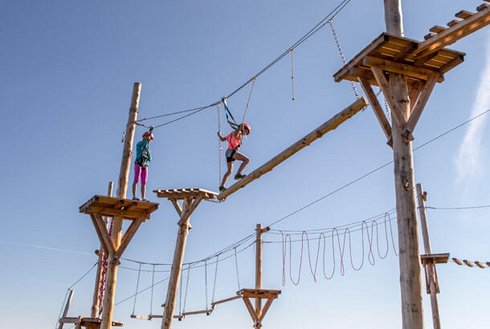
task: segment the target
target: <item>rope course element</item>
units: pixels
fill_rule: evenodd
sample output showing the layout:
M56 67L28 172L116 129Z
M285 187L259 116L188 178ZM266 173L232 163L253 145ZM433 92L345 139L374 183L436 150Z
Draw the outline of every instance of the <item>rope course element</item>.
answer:
M344 53L342 49L342 47L335 29L333 24L333 20L329 20L328 22L330 29L338 50L339 54L344 65L347 64L346 58ZM361 97L357 89L356 84L352 81L350 81L354 94L357 99Z
M286 284L287 271L289 271L289 278L292 284L297 286L300 282L305 254L314 283L317 281L319 266L321 265L323 277L328 280L332 279L338 263L338 270L341 276L345 276L345 259L347 249L351 268L355 271L359 271L363 268L366 258L370 265L375 265L376 253L380 259L385 259L388 255L390 248L390 241L394 254L398 256L393 231L392 222L396 219L390 211L371 219L340 227L336 227L325 230L293 231L271 230L270 234L278 234L282 237L280 241L263 241L267 243L282 243L282 285ZM361 243L361 256L358 266L354 262L352 237L354 232L360 232ZM299 243L300 247L297 275L293 278L293 254L292 249L293 243ZM330 273L327 273L327 245L330 245L331 258ZM313 240L317 240L316 251L312 251L312 244ZM381 233L379 226L385 227Z
M290 52L298 47L314 35L332 20L348 5L351 0L342 0L337 6L318 23L295 42L277 57L237 88L223 98L229 98L233 96L250 84L255 82L256 79L288 55ZM185 114L177 118L152 127L157 128L162 127L199 113L205 110L215 106L222 102L221 97L220 99L208 105L198 107L164 114L140 119L135 122L136 125L148 128L143 122L167 117L180 114Z
M462 266L464 265L471 268L476 267L481 269L485 269L490 267L490 263L488 260L487 262L481 261L470 261L466 259L461 259L453 257L453 258L450 259L452 262L460 266Z
M440 207L428 206L424 207L427 209L436 210L464 210L475 209L490 208L490 205L479 205L475 206L470 206L452 207Z

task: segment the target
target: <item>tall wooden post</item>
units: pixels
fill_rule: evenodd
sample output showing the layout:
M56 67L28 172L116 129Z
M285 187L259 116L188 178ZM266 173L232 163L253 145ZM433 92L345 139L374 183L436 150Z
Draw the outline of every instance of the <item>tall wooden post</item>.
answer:
M135 123L137 119L137 115L141 90L141 84L138 82L134 82L131 104L129 112L124 141L123 151L118 182L117 195L118 198L126 198L131 161L132 153L132 149L135 131ZM108 253L108 263L106 289L103 304L103 309L101 329L111 329L114 308L115 294L119 261L114 254ZM113 222L113 230L111 235L111 239L115 250L118 250L121 243L122 235L122 223L123 221L121 217L114 217Z
M428 281L431 303L433 324L435 329L441 329L438 304L437 297L437 288L435 280L436 274L434 263L429 264L425 267L428 272L429 283ZM424 246L425 254L432 255L429 237L428 226L426 216L425 208L426 194L423 192L421 184L416 185L417 192L417 196L419 208L419 213L421 221L421 228Z
M170 329L173 317L173 312L174 312L178 288L180 284L181 275L188 232L191 226L190 223L190 216L202 199L202 197L193 198L189 197L184 200L182 208L176 200L172 200L174 206L180 215L180 221L178 222L179 228L171 271L167 292L166 301L164 305L164 310L161 329Z
M410 140L402 135L402 131L398 124L393 120L392 128L396 201L399 247L400 281L402 305L402 329L423 329L423 314L421 286L419 242L414 188L415 184L414 177L412 144ZM395 73L389 73L389 89L391 94L384 97L391 97L397 108L391 107L392 116L402 117L407 122L410 116L410 102L407 83L403 75ZM403 36L403 26L401 0L384 0L385 10L386 31L396 36Z
M262 224L256 224L256 239L255 244L256 250L255 283L255 290L262 290L262 234L269 231L271 229L268 227L262 228ZM255 311L258 318L260 318L262 314L262 302L261 298L255 298Z
M94 318L98 317L100 306L99 298L101 291L103 288L101 285L103 277L103 273L104 261L107 260L107 255L104 253L102 243L99 248L98 257L98 263L96 275L95 285L93 297L93 301L91 309L91 317ZM113 189L113 182L111 181L108 185L108 190L107 195L112 197Z

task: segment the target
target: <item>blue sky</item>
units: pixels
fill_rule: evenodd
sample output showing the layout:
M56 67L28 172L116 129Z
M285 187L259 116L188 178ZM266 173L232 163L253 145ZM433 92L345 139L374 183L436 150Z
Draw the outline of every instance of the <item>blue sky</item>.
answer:
M236 89L295 42L339 3L335 1L183 1L19 1L2 1L0 13L1 109L0 133L4 142L0 193L3 227L0 233L0 328L54 327L67 288L93 266L99 242L88 216L78 213L78 207L95 194L106 194L108 181L117 180L122 148L121 139L127 118L133 82L142 82L139 119L209 104ZM255 223L270 224L392 160L392 153L370 107L221 204L204 203L194 212L185 261L200 260L254 232ZM295 101L291 101L291 61L286 57L257 79L246 118L254 128L241 150L252 159L247 171L256 168L354 101L349 82L335 83L332 76L343 65L327 26L294 51ZM300 285L282 284L283 256L280 242L264 245L264 287L283 290L264 322L264 327L296 327L389 328L401 326L398 259L391 249L386 258L354 272L346 255L344 276L337 272L332 280L313 279L304 261ZM428 206L444 208L490 204L489 179L488 114L480 117L414 152L415 177L429 193ZM216 109L209 110L156 130L148 189L199 187L212 190L218 189L218 150ZM415 132L415 148L490 108L490 33L486 27L450 47L467 53L463 63L445 75L445 82L436 86ZM387 166L275 225L274 230L306 230L335 227L368 219L395 207L392 165ZM482 328L487 322L490 271L447 264L438 268L441 291L439 299L442 324L447 329ZM450 252L453 257L489 261L488 208L462 210L428 209L432 248L434 252ZM150 199L161 203L158 211L139 230L125 254L127 258L156 263L171 263L177 228L177 216L169 201L157 199L151 192ZM351 58L385 30L383 2L354 0L333 20L346 58ZM454 2L413 0L403 4L406 37L421 40L432 25L446 25L460 9L474 10L482 1L468 0ZM237 301L219 307L210 317L196 316L174 324L174 328L249 328L252 324L244 305ZM220 264L215 294L217 299L231 296L238 289L233 256ZM77 285L71 315L89 315L94 280L94 271ZM187 310L204 308L205 301L204 269L191 270ZM135 293L137 265L126 261L120 271L116 301L121 301ZM114 317L130 328L160 328L160 321L144 322L129 319L133 306L133 299L118 304ZM253 287L253 247L237 255L241 288ZM242 117L249 91L246 87L228 101L237 117ZM156 314L165 296L166 284L155 286L153 307ZM150 291L138 296L136 312L148 314ZM354 262L361 261L361 237L358 232L352 234ZM300 243L293 244L293 270L299 270ZM425 323L431 327L429 298L424 294ZM215 267L208 265L208 292L210 300ZM140 288L151 284L151 272L142 272ZM166 272L156 272L156 280L164 279ZM269 241L281 239L276 235L265 235ZM137 140L144 131L137 128Z

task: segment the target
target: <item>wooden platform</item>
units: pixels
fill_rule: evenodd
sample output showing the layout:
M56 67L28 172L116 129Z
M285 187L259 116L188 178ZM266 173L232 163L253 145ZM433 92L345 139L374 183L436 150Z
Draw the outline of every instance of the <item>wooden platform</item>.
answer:
M280 290L274 290L254 289L242 289L238 291L237 290L237 295L241 296L243 298L262 298L273 299L278 298L278 295L282 293L281 292Z
M88 329L99 329L101 325L102 320L99 318L74 317L73 317L64 317L59 320L60 325L63 326L63 324L74 324L76 329L80 329L84 327ZM112 326L117 327L118 327L125 325L121 322L116 321L112 321Z
M195 198L200 197L204 200L217 200L218 193L198 188L186 188L182 189L178 189L156 190L152 192L156 193L159 198L166 198L176 200L183 200L189 198Z
M158 203L143 201L138 201L98 195L96 195L79 207L79 211L84 214L95 215L95 214L103 216L112 217L116 216L131 220L142 219L149 219L151 213L158 209Z
M433 264L443 264L448 263L449 258L450 254L448 253L442 253L440 254L424 254L420 256L421 261L422 265Z
M410 79L428 81L433 75L441 75L438 82L442 82L442 75L459 64L463 62L465 53L447 49L441 49L424 58L412 59L412 53L418 49L419 42L411 39L394 36L387 33L383 33L373 41L334 75L334 79L337 83L342 80L346 80L358 82L358 78L364 78L372 85L379 85L371 69L372 66L381 66L384 71L403 74Z

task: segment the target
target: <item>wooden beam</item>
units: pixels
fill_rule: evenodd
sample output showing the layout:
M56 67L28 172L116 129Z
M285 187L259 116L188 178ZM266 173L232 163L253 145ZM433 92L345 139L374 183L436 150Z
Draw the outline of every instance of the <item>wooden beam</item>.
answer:
M104 247L105 251L109 258L115 255L115 248L113 242L110 237L109 233L103 219L100 215L96 214L92 215L90 215L93 222L101 243Z
M358 80L365 93L377 119L381 126L386 138L387 138L388 142L391 140L391 126L384 112L382 107L379 102L376 95L373 91L371 86L367 80L363 78L358 78Z
M64 310L60 319L59 318L59 322L58 329L63 329L63 324L68 322L64 322L62 321L66 320L69 309L70 308L73 297L74 291L72 290L70 290L68 295L64 309ZM73 323L77 323L75 322L70 322ZM79 319L78 317L77 319Z
M176 210L179 216L182 216L182 209L180 205L179 204L176 199L170 199L170 200L172 204Z
M266 303L263 308L262 310L261 308L261 313L259 315L259 322L261 323L270 307L274 299L269 297Z
M162 322L161 329L170 329L174 316L173 316L177 295L178 288L180 284L183 263L185 252L187 238L190 227L190 216L202 200L203 195L201 195L196 198L189 197L185 199L183 206L180 212L180 219L178 223L179 228L174 252L174 256L169 279L165 304L164 305L164 312L162 318ZM175 208L178 213L180 206Z
M411 65L404 63L399 63L385 59L370 56L366 56L363 60L363 65L370 66L375 66L380 68L384 71L394 73L398 73L403 75L409 77L421 80L428 80L436 74L441 78L443 77L437 73L439 72L428 69Z
M258 318L256 313L250 300L248 297L243 297L243 300L254 322L254 327L256 327L259 323L259 318Z
M255 170L223 192L218 195L218 200L223 200L227 197L273 169L278 165L290 157L330 131L334 130L341 124L364 108L367 104L364 98L360 98L345 109L336 115L319 127L283 151L263 165Z
M143 222L143 220L134 220L128 228L123 236L122 240L120 245L116 251L116 257L120 258L129 244L131 240L140 226Z
M412 111L406 126L403 133L412 134L427 102L438 79L438 75L434 75L431 79L426 82L423 89L412 108Z
M450 27L439 33L434 37L420 43L415 51L409 57L423 57L429 54L437 51L480 29L484 27L490 23L490 6L485 3L481 10L469 17L460 21L451 22Z

